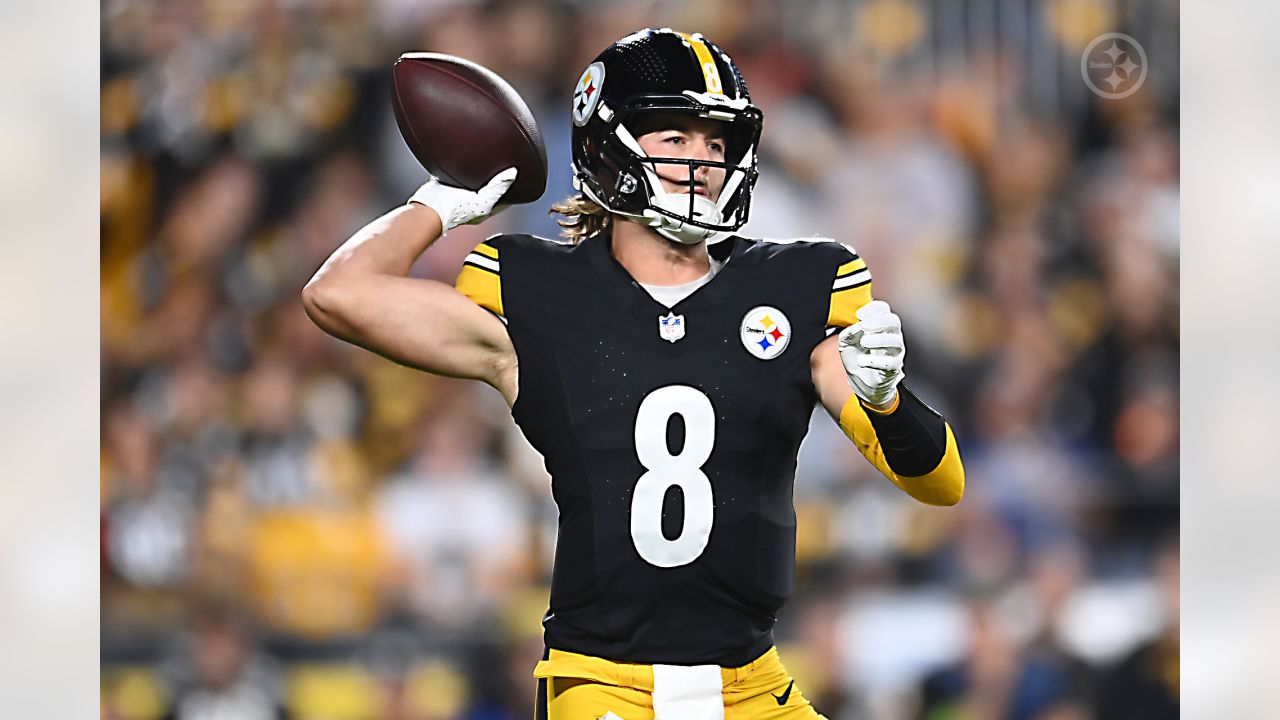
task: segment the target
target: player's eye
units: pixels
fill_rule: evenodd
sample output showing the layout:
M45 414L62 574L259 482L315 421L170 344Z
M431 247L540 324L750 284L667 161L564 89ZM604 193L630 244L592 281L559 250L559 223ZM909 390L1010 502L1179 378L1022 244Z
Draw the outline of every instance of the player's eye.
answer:
M713 141L708 144L709 149L717 153L724 154L724 146L722 142L717 141Z

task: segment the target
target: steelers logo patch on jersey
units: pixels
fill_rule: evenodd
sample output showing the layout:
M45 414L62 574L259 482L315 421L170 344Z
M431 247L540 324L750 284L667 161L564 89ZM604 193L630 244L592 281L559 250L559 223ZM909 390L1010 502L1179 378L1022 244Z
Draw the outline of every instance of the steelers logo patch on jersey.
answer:
M599 102L605 77L605 65L599 61L588 66L580 78L575 89L572 100L572 114L575 125L580 127L586 125Z
M744 346L753 356L763 360L770 360L775 358L785 350L790 341L791 329L788 318L778 309L768 306L759 306L749 311L744 317L740 329L740 336Z

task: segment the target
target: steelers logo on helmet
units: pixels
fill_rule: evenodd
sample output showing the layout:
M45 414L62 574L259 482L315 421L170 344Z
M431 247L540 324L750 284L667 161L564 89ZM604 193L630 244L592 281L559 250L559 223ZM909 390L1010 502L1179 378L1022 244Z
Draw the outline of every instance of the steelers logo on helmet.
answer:
M580 127L586 124L594 112L600 100L605 77L605 65L601 62L593 62L583 73L576 86L572 100L572 113L574 124Z
M790 321L779 309L768 306L757 306L744 315L740 328L740 337L745 348L755 357L764 360L772 360L781 354L789 344L791 333Z

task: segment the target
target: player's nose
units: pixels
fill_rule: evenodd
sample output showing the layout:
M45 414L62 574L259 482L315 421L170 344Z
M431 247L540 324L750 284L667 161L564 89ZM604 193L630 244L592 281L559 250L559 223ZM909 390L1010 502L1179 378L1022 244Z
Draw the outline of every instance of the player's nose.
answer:
M713 161L716 159L709 148L703 144L699 144L692 152L692 159L700 161ZM701 176L707 173L709 168L705 165L696 165L696 172Z

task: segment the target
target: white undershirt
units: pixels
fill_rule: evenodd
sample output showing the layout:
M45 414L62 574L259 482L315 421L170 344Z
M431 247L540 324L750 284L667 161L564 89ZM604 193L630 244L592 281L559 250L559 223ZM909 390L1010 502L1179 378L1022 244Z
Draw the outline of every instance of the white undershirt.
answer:
M701 277L690 282L678 285L657 285L637 283L658 302L670 308L678 303L709 282L719 270L723 264L710 257L710 270Z

